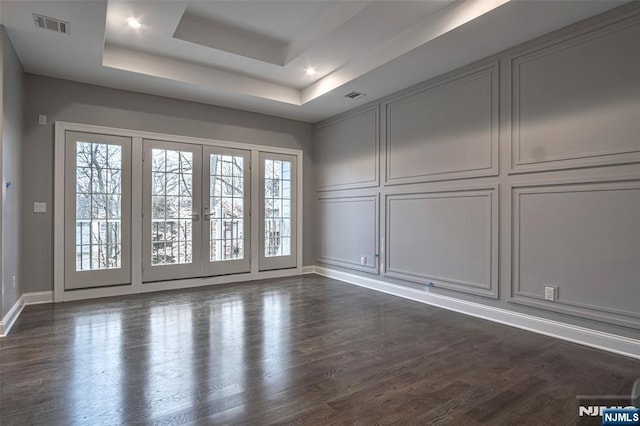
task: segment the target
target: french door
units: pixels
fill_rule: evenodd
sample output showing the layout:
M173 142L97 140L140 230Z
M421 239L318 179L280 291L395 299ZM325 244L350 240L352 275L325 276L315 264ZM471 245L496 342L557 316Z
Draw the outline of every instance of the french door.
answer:
M71 290L125 284L131 282L131 138L108 135L66 131L65 136L65 233L64 241L65 251L64 269L65 273L65 289Z
M260 271L291 268L295 267L297 263L297 223L296 219L297 193L297 165L295 156L262 152L259 155L260 167L259 184L262 189L259 199L260 212L259 229L259 265Z
M250 183L250 151L215 147L204 147L204 191L203 196L205 200L204 208L203 239L207 254L204 260L203 269L206 276L250 272L251 266L251 239L250 202L251 198Z
M201 275L202 248L201 241L202 148L198 145L183 144L161 141L143 140L143 281L154 281L196 277Z
M250 151L152 140L144 140L143 175L143 281L147 282L250 272L250 221L248 208L250 201Z
M236 274L255 274L258 278L261 271L295 268L298 263L297 222L297 156L258 151L254 148L240 149L209 145L148 139L67 130L64 134L64 239L64 291ZM132 247L136 247L133 259L141 259L141 263L132 264ZM252 218L251 206L258 210Z

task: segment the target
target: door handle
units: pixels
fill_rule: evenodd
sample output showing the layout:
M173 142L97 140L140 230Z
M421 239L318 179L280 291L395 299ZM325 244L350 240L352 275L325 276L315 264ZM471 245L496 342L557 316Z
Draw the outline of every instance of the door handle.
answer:
M198 222L200 219L200 214L198 213L193 213L192 216L192 221L194 222Z

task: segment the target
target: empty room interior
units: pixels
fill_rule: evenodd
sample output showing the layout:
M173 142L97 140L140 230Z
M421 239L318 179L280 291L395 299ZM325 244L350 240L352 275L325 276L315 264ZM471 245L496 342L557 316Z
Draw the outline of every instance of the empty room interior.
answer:
M0 0L0 162L2 196L0 200L0 425L98 425L163 424L448 425L640 425L640 1L592 0L244 0L240 1Z

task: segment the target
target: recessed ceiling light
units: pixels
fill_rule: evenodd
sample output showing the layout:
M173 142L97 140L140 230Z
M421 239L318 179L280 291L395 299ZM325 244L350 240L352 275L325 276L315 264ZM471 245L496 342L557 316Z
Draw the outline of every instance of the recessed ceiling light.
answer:
M141 28L142 25L139 20L136 19L132 17L131 17L127 19L127 21L128 25L133 28Z
M314 67L307 67L306 70L306 74L310 76L311 76L317 73Z

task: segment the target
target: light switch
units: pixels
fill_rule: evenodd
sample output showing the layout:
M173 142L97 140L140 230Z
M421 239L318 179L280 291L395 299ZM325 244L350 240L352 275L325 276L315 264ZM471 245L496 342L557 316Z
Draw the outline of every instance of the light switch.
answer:
M47 209L47 203L45 202L34 202L34 213L46 213Z
M46 125L47 123L47 116L45 115L40 114L39 116L38 114L38 124L41 125Z

